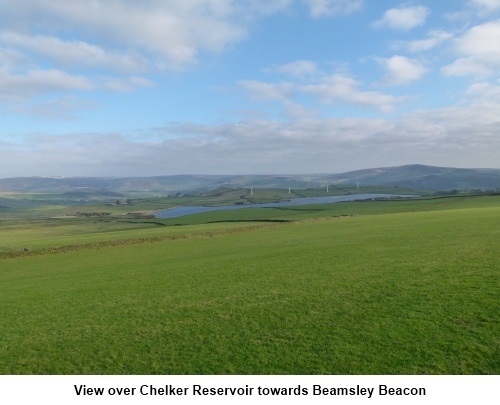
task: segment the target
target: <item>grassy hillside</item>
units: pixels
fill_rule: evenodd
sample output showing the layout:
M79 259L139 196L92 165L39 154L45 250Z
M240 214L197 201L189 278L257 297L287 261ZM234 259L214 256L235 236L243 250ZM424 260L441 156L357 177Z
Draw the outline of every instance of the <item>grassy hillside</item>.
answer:
M132 209L142 209L146 211L195 202L205 201L214 205L229 204L246 192L236 190L225 193L196 198L189 197L170 199L150 199L132 206L105 207L101 204L84 208L43 206L37 208L11 212L12 217L0 222L0 255L9 253L24 254L23 250L28 248L33 255L36 249L53 248L62 248L66 246L141 238L174 237L196 233L218 231L249 226L256 224L288 222L319 218L335 218L345 216L374 215L390 213L456 209L462 209L474 207L492 207L500 205L500 196L472 196L407 199L383 201L364 201L259 209L251 208L232 211L211 212L170 219L142 219L126 213ZM79 210L90 214L94 212L100 213L104 209L109 210L109 215L84 217L74 217L74 213ZM276 197L276 193L266 192L260 196L257 192L255 197L269 200L271 196ZM44 215L57 215L48 218ZM65 212L70 215L61 215Z
M359 207L358 216L327 218L312 207L286 213L282 219L302 219L297 222L263 224L245 228L244 223L221 223L175 227L150 224L130 224L126 233L116 222L107 232L89 229L87 234L75 232L72 242L89 243L98 235L108 242L122 232L122 244L99 244L54 252L48 248L69 230L58 230L38 243L39 254L0 259L0 306L3 312L0 327L0 374L499 374L499 366L498 257L500 234L500 203L497 197L464 198L401 202L373 202L330 206L338 214ZM183 238L167 238L170 232L183 232ZM27 242L26 235L19 230L18 241Z

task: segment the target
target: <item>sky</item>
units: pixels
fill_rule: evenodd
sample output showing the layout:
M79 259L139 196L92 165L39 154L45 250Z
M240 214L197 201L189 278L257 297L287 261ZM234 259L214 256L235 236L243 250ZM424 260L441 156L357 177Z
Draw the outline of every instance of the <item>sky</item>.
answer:
M0 178L23 176L148 176L186 174L283 174L338 173L359 169L415 164L470 168L500 168L500 0L395 1L381 0L15 0L0 0Z

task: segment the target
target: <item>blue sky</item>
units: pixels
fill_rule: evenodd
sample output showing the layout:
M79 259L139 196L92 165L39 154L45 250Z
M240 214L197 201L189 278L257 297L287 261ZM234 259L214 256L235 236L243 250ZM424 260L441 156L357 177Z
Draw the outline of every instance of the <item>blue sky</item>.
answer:
M368 0L155 0L95 0L91 1L71 0L0 0L0 178L18 176L137 176L180 174L265 174L334 173L365 168L418 163L441 166L500 168L500 0L400 1Z

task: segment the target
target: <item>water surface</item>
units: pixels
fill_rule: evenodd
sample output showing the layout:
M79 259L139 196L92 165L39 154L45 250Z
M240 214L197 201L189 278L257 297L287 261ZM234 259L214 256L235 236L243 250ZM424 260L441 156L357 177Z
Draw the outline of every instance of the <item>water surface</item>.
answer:
M155 213L155 218L162 218L166 219L170 218L174 218L201 213L216 211L256 208L268 208L317 204L323 204L350 201L364 200L385 198L406 197L417 197L417 195L405 195L383 194L360 194L356 195L334 196L296 198L286 201L271 203L251 204L241 205L219 206L185 206L159 211Z

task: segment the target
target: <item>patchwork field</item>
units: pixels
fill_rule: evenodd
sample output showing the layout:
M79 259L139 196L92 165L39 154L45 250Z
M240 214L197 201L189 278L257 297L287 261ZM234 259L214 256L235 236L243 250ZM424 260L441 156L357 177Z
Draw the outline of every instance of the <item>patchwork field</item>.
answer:
M4 251L0 259L0 337L0 374L498 374L500 370L499 253L500 249L500 196L401 201L342 203L332 205L210 213L171 220L124 221L119 218L13 220L0 222L0 245ZM29 251L9 256L23 247Z

